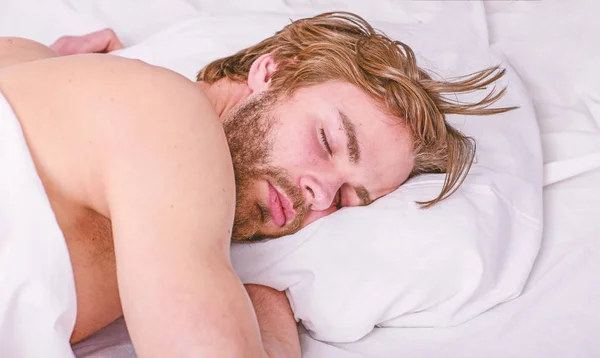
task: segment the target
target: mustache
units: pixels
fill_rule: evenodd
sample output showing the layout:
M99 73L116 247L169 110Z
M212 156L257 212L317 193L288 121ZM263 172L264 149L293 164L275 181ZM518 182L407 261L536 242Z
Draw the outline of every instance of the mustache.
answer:
M300 230L305 217L308 211L307 207L304 200L301 201L293 206L296 212L294 220L284 227L284 232L273 235L259 234L255 234L241 241L246 241L259 242L266 241L282 237L283 236L290 235ZM262 222L267 222L271 215L270 215L268 207L259 204L263 214L263 218Z
M287 199L291 202L296 214L294 222L299 219L303 219L308 210L304 196L301 189L296 185L294 185L290 177L287 173L287 171L282 168L270 168L267 174L272 178L273 182Z
M245 210L243 215L236 215L234 222L234 228L239 229L234 231L232 239L238 242L249 241L261 241L276 238L294 233L301 229L304 220L309 210L308 206L300 188L292 183L292 180L285 169L278 167L260 168L262 169L253 168L250 175L244 178L246 183L265 180L269 181L291 202L295 212L294 219L283 228L283 231L273 235L262 234L258 233L261 225L268 222L271 219L270 210L266 204L262 203L254 203L251 211ZM245 190L240 188L238 199L240 205L247 205L247 199L244 194Z

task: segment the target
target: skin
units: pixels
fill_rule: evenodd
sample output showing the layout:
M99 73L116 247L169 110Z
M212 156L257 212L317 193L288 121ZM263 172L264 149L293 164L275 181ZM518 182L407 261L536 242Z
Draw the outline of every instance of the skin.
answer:
M268 185L276 182L269 176L248 180L244 203L236 203L235 169L221 120L230 119L236 108L268 91L270 77L277 66L267 54L254 63L247 83L220 82L212 85L192 82L172 72L133 60L92 54L55 58L55 51L29 40L0 39L0 88L19 119L37 169L69 249L76 284L78 313L72 341L80 340L124 314L138 356L292 357L301 355L294 318L284 293L251 284L245 288L232 270L228 252L235 217L244 214L245 207L269 201ZM299 227L279 226L271 220L257 221L253 226L257 235L278 236L298 229L342 206L362 205L354 187L364 187L373 200L394 190L407 178L413 163L407 134L360 90L346 84L332 82L302 90L268 110L275 123L269 134L269 166L285 169L285 178L302 194L302 220ZM340 110L352 121L361 149L361 162L351 162ZM331 154L320 140L320 128L326 131Z
M118 50L123 49L123 45L113 30L109 28L100 30L81 36L65 36L60 38L48 47L56 53L62 56L86 53L106 53Z

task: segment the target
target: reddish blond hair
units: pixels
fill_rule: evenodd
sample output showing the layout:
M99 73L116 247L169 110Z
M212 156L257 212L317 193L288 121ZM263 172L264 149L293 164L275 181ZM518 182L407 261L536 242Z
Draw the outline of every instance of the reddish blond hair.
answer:
M480 101L473 103L461 103L447 99L443 94L465 93L484 89L504 75L504 70L496 66L450 81L434 79L417 65L414 53L410 47L399 41L394 41L373 29L369 23L355 14L343 12L332 12L292 22L273 36L235 54L212 62L199 72L197 80L213 83L223 78L245 82L252 64L261 55L270 53L277 64L277 69L272 76L269 89L290 96L296 89L335 80L350 83L362 89L380 105L382 110L399 119L413 138L414 164L411 176L427 173L446 173L444 185L437 198L419 204L428 207L446 198L455 192L462 183L472 164L475 152L475 142L449 125L445 118L445 114L486 115L502 113L514 108L488 108L504 95L506 88L496 92L492 90Z

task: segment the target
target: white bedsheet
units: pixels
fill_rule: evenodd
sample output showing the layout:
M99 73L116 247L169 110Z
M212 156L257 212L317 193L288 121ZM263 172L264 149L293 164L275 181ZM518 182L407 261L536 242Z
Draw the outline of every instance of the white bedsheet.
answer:
M442 329L378 329L364 339L352 344L332 345L313 340L306 332L301 335L304 357L441 357L459 358L484 356L488 358L527 357L533 358L566 357L592 358L600 356L600 341L597 334L600 321L600 233L600 91L600 48L596 39L600 31L600 23L592 18L598 13L595 1L549 1L485 2L488 13L479 20L488 28L491 47L517 71L529 89L537 113L544 146L546 185L544 192L545 232L541 251L524 294L517 299L499 306L458 327ZM5 0L0 3L0 35L21 35L49 43L64 33L82 33L106 26L115 27L127 44L133 44L176 22L196 16L208 16L212 13L225 13L251 11L276 11L294 14L336 9L355 11L370 19L389 21L424 21L444 3L431 1L424 2L313 0L264 0L251 2L227 0L164 0L140 3L132 1L52 0L41 2L34 0ZM77 351L81 357L132 357L118 324L89 342L84 342ZM118 342L123 349L110 352L97 345Z
M546 232L536 266L525 291L519 298L499 306L458 327L443 329L377 329L370 335L356 343L341 345L328 345L312 339L305 332L301 336L305 358L328 357L344 358L361 357L395 358L400 357L423 358L445 357L458 358L561 358L566 357L591 358L600 356L600 343L598 339L598 325L600 321L600 288L598 274L600 267L600 224L597 219L600 215L600 171L595 171L545 188L546 212Z

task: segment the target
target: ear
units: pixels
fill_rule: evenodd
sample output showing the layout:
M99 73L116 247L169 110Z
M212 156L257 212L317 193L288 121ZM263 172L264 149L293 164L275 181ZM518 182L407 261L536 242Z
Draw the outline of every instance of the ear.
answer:
M257 58L252 64L248 74L248 88L254 93L258 93L263 91L267 89L270 83L271 78L273 74L276 70L277 66L271 54L264 54Z

